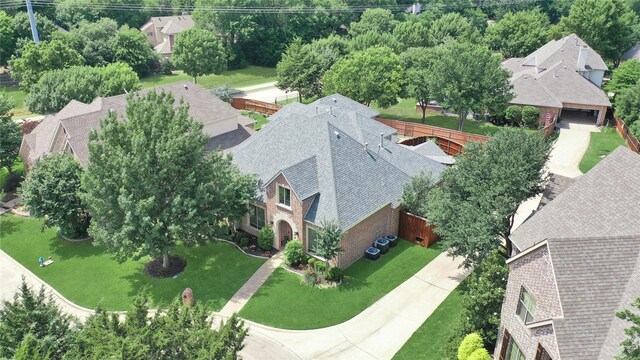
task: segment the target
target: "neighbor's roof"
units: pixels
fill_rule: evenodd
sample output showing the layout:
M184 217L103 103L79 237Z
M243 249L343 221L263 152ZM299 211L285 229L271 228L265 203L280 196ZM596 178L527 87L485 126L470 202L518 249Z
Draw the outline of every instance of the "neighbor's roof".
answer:
M635 236L640 234L640 224L637 207L640 202L640 155L621 145L592 169L578 179L552 201L518 227L510 237L520 252L548 238L581 238L619 236Z
M91 104L86 104L76 101L71 101L68 105L55 115L48 115L25 139L31 148L30 158L34 160L48 153L58 125L62 125L67 133L69 143L79 161L85 166L88 162L88 145L89 131L100 129L100 120L108 115L109 111L114 111L121 116L126 116L127 93L105 98L97 97ZM207 124L238 115L237 111L228 104L222 101L205 89L191 82L165 85L154 90L172 93L177 105L182 98L189 107L189 114L194 120ZM239 116L241 125L246 125L252 122ZM142 95L154 89L145 89L135 93ZM216 144L210 144L210 147L214 148Z
M577 71L577 64L580 48L585 48L587 52L586 65L586 69L601 70L608 70L607 66L600 55L574 33L558 40L552 40L523 59L525 63L535 62L537 57L538 66L544 69L548 68L561 61L571 65Z
M640 43L638 44L637 44L622 55L621 59L624 60L629 60L633 59L640 60Z
M148 22L152 22L155 28L160 28L164 30L163 28L167 28L168 25L173 24L169 27L173 27L175 29L181 28L180 32L181 31L194 27L195 25L194 21L191 15L181 15L177 16L151 17ZM173 32L167 32L161 31L167 34L171 34Z
M352 111L339 110L330 112L309 113L305 107L294 105L301 113L291 112L285 117L279 115L260 131L233 150L233 160L243 172L257 175L261 183L260 196L264 197L264 187L278 175L283 174L300 200L313 199L310 208L304 216L307 221L318 224L323 220L337 219L343 229L348 228L387 204L398 205L402 192L403 185L420 172L431 173L436 179L444 169L443 165L413 152L389 140L390 135L383 140L383 148L379 147L381 132L391 132L392 129Z
M560 356L565 359L612 359L621 352L620 344L625 337L624 329L628 327L629 323L616 317L616 312L632 308L632 303L640 292L640 235L624 237L615 237L611 236L549 239L547 244L552 262L562 309L562 317L553 319L553 325ZM636 217L625 220L633 221Z
M451 156L447 155L434 141L426 141L422 143L415 146L401 145L421 155L443 164L450 165L455 163L455 159Z
M345 96L336 93L319 99L307 105L296 102L287 105L277 112L269 117L269 120L276 120L287 117L292 114L304 114L309 116L313 116L322 113L329 112L327 113L339 112L346 113L351 112L355 112L361 117L366 119L375 117L379 115L379 113L367 106L359 103Z

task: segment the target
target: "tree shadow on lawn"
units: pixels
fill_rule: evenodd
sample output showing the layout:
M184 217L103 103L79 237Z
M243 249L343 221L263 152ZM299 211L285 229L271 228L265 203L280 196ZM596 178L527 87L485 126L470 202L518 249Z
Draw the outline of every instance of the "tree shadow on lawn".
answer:
M88 240L80 242L71 242L64 239L57 235L56 235L54 240L49 240L49 248L52 253L47 256L52 256L54 259L65 260L103 256L105 254L106 250L102 247L94 245L93 240Z
M2 223L0 225L0 241L17 232L20 228L19 224L19 220L12 216L3 215Z

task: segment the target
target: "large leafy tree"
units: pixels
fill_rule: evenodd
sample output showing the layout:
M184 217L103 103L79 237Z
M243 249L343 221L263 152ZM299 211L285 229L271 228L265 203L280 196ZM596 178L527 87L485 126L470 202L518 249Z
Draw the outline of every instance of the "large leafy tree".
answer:
M624 62L616 69L613 72L611 80L606 84L605 88L608 92L612 92L617 95L634 86L640 83L640 61L633 59Z
M451 12L453 13L448 13L440 17L433 22L430 29L430 34L436 44L442 44L456 40L468 40L477 35L467 19L463 16L457 13Z
M5 11L0 11L0 64L6 64L12 55L15 48L16 42L16 38L14 30L14 21L13 17L9 16Z
M277 85L280 89L298 91L300 101L302 101L302 97L308 97L316 95L322 91L321 76L321 70L318 57L310 45L303 45L300 38L296 38L289 46L283 55L276 68L277 72Z
M508 13L499 21L486 29L485 40L489 47L496 51L500 51L505 57L521 57L529 54L544 44L549 40L549 18L537 9L512 13Z
M640 83L625 90L616 97L615 108L615 115L625 121L630 127L640 122Z
M21 81L20 86L27 91L39 80L43 73L49 70L61 69L84 64L84 60L78 52L62 42L57 40L49 42L43 41L36 45L32 42L27 44L23 50L21 57L13 59L9 61L12 71L12 75Z
M637 25L638 19L634 12L630 9L624 0L576 0L571 7L569 16L562 18L562 25L571 32L575 33L595 50L608 59L616 61L620 59L621 55L635 43L633 27Z
M422 112L422 122L424 123L426 119L426 112L429 102L436 99L439 88L436 75L434 71L435 65L438 60L438 48L412 48L401 54L401 58L405 72L405 86L406 96L415 99L421 108Z
M390 10L382 9L367 9L362 15L359 21L350 23L349 34L354 37L371 31L379 33L389 33L393 32L394 28L398 24Z
M89 164L83 184L84 198L93 218L89 232L95 243L103 245L121 261L131 258L137 259L145 255L162 256L164 268L168 267L169 252L176 244L193 245L204 242L224 231L225 220L236 221L242 217L256 192L256 184L253 177L241 174L228 157L219 152L206 153L205 146L209 138L202 132L202 124L189 117L187 105L174 106L176 100L169 94L152 92L142 97L129 97L126 111L127 121L122 121L115 112L103 120L100 132L91 132L89 146Z
M403 193L401 201L404 210L412 214L423 217L426 216L426 205L429 192L435 184L435 182L430 174L420 173L419 175L412 177L411 181L403 186Z
M60 110L72 100L89 103L96 97L101 96L106 97L139 90L141 85L137 75L129 65L121 63L114 63L104 67L96 67L80 66L57 70L46 71L37 83L31 87L31 90L26 99L26 104L31 112L43 114L54 113Z
M417 20L416 17L411 17L407 20L400 23L394 28L393 35L404 50L405 49L415 47L428 47L433 45L435 41L431 37L428 27L422 22Z
M114 19L102 18L95 22L91 22L83 21L68 32L58 32L53 37L67 43L82 55L85 59L87 65L92 66L103 66L113 62L114 55L113 42L118 30L118 24Z
M334 220L325 220L321 222L321 226L317 231L313 250L315 254L324 259L326 264L328 265L330 261L336 258L343 250L340 245L344 234L340 227L340 224Z
M83 169L79 162L72 156L68 154L51 154L37 161L32 169L28 174L21 187L24 203L29 209L32 216L44 219L43 226L57 228L61 235L71 238L78 238L86 236L89 223L89 215L82 204L79 194Z
M370 31L363 34L361 34L352 38L349 43L350 48L350 52L362 51L374 47L380 47L384 46L393 49L397 53L398 53L405 48L392 33L382 33Z
M149 70L149 66L154 58L155 54L150 43L144 34L136 28L131 28L125 25L119 29L113 41L113 51L114 61L122 62L128 64L139 76L143 76L147 74Z
M401 94L404 83L403 71L400 59L392 50L386 47L375 47L359 52L352 53L349 57L340 60L325 74L323 81L325 92L330 93L337 92L367 105L374 101L381 107L385 108L398 103L398 98Z
M514 216L520 204L525 200L542 192L545 181L544 168L549 156L551 144L539 133L530 133L522 128L503 128L484 144L472 142L465 147L465 151L456 158L456 164L442 173L442 186L433 189L430 193L426 204L428 217L442 239L444 246L450 249L450 256L465 256L463 264L466 268L477 266L493 251L502 248L502 242L506 242L505 256L511 256L512 245L509 239Z
M621 344L622 350L620 354L616 356L616 360L631 360L640 358L640 316L638 314L636 309L640 309L640 298L638 298L632 303L635 311L627 310L621 311L616 314L618 318L625 320L631 323L631 326L625 330L625 334L627 337Z
M502 56L493 53L485 46L471 43L454 41L445 45L438 53L439 57L433 67L434 81L438 90L436 95L437 99L443 106L456 112L459 117L458 130L462 131L468 112L481 113L487 110L491 112L499 112L506 107L509 101L513 98L512 87L509 81L510 73L501 67Z
M227 68L227 54L222 44L217 38L213 32L206 30L197 28L193 28L180 33L177 37L174 46L173 55L172 59L175 66L194 78L197 83L197 77L209 74L219 74Z
M11 301L4 301L0 307L0 358L13 358L16 354L25 339L32 347L40 350L36 355L41 358L61 359L68 349L72 341L74 320L62 313L51 297L47 297L43 288L36 292L29 288L24 281ZM24 354L24 349L20 352Z
M0 93L0 169L7 168L10 173L12 172L12 167L18 156L22 138L22 134L20 126L12 120L10 111L13 106L13 102L7 93Z

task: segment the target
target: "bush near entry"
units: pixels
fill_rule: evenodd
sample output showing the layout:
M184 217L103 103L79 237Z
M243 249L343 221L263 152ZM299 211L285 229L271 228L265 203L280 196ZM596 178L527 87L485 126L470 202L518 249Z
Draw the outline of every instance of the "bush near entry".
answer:
M266 250L271 250L275 236L274 232L272 228L268 226L265 226L260 230L258 238L258 246L263 250L268 251Z

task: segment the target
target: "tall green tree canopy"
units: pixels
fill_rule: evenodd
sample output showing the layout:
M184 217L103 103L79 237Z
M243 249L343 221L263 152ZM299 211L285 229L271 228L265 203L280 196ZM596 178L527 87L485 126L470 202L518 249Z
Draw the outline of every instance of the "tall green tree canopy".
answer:
M210 74L219 74L227 68L227 55L223 46L212 31L197 28L193 28L180 33L177 37L174 46L172 59L175 66L194 78L194 82L197 82L197 77Z
M15 26L13 17L9 16L5 11L0 11L0 64L6 64L15 50L16 42L16 38L14 30L14 26Z
M493 251L501 248L503 240L507 245L505 256L511 256L511 243L509 238L514 216L519 205L525 200L542 192L545 181L544 167L549 157L551 144L539 132L531 133L522 128L502 128L484 144L472 142L465 146L465 151L456 158L456 164L442 172L442 187L434 188L429 194L427 205L427 215L436 232L440 235L444 246L450 249L450 256L465 256L463 264L466 268L477 266Z
M363 51L373 47L386 47L391 48L394 52L398 53L406 48L403 44L399 43L396 37L390 33L383 33L372 31L370 31L354 37L349 41L349 48L351 52Z
M381 107L385 108L398 103L398 98L401 94L404 83L403 72L400 59L392 50L386 47L375 47L360 52L356 52L347 57L340 60L324 75L323 82L326 93L339 93L368 106L373 100Z
M613 72L612 78L605 86L606 91L611 92L617 95L634 86L635 85L640 83L640 61L633 59L624 62L616 69Z
M398 43L405 49L415 47L428 47L433 45L435 41L431 36L429 29L423 22L411 19L400 23L394 28L393 35Z
M129 65L139 76L145 76L149 71L149 66L154 58L155 54L151 44L143 33L136 28L130 28L125 25L119 29L113 41L113 51L114 61L125 63Z
M486 110L497 113L504 109L513 97L512 86L509 81L510 73L501 67L501 56L490 51L486 46L465 42L455 42L447 43L438 53L439 57L433 68L437 90L436 99L446 108L455 111L459 117L459 123L458 130L462 130L468 113L472 112L478 114Z
M29 209L32 216L44 219L44 226L56 228L62 236L72 238L86 237L89 224L89 216L81 202L79 194L83 170L79 162L72 156L68 154L51 154L37 161L22 184L23 202Z
M491 49L501 52L504 57L522 57L531 53L549 40L549 18L537 9L512 13L508 13L499 21L486 29L485 40Z
M359 21L350 23L349 34L353 37L372 31L379 33L392 33L398 22L395 20L393 15L390 10L382 9L367 9L362 15Z
M638 18L623 0L576 0L572 6L568 17L563 18L561 24L571 32L576 34L600 54L606 58L615 61L619 60L622 54L633 45L636 40L632 27L637 26Z
M406 96L416 100L422 110L422 121L424 124L426 117L426 110L429 102L436 99L439 88L435 71L434 72L435 65L439 58L438 53L441 49L427 48L411 48L401 54L401 58L405 72L405 86Z
M303 45L300 38L296 38L289 46L276 67L277 73L277 86L281 89L294 91L298 91L300 100L304 97L310 97L321 93L322 89L321 77L323 73L318 55L315 53L310 45Z
M627 309L616 314L618 318L625 320L631 324L625 331L626 339L621 344L622 350L620 354L616 356L616 360L631 360L640 358L640 316L638 314L636 309L640 309L640 298L636 298L633 303L634 311L633 311Z
M473 29L467 19L463 16L457 13L447 13L434 21L431 26L430 33L436 44L443 44L455 40L469 40L475 35Z
M67 45L57 40L49 42L43 41L36 45L32 42L27 44L22 53L21 57L10 60L9 64L11 67L13 76L21 80L20 86L27 91L39 80L43 73L49 70L61 69L84 64L84 60L79 53Z
M55 113L62 109L72 100L89 103L99 96L106 97L139 90L141 85L137 75L129 65L121 63L115 63L102 67L77 66L65 69L46 71L36 84L31 87L31 92L27 95L26 104L30 111L42 114Z
M113 62L114 54L114 48L113 43L118 30L118 24L114 19L102 18L95 22L91 22L83 21L68 32L57 32L54 36L54 38L65 42L81 54L85 59L87 65L92 66L103 66Z
M126 111L127 121L121 121L116 113L112 113L101 123L101 132L91 132L89 146L89 164L83 184L85 201L93 218L89 232L96 243L102 245L120 261L144 256L163 257L163 267L168 267L168 253L177 244L196 245L223 233L225 220L236 221L244 215L251 200L255 197L257 184L253 177L241 174L228 157L217 151L206 153L205 145L209 139L202 131L202 124L189 117L187 105L173 106L176 100L169 94L152 92L142 97L130 96Z
M412 214L422 217L426 217L426 203L428 198L428 194L435 184L435 182L431 176L431 174L420 173L420 174L412 178L410 182L404 185L401 203L403 207L403 210Z
M7 168L10 173L12 171L12 167L18 156L22 138L22 133L20 125L19 125L11 119L12 114L10 112L14 105L13 101L7 93L0 92L0 169Z

